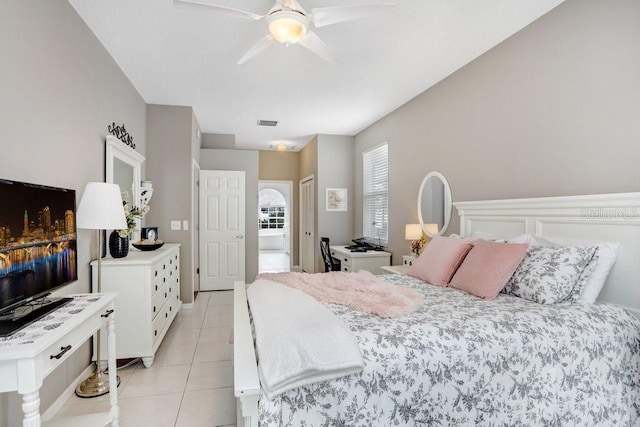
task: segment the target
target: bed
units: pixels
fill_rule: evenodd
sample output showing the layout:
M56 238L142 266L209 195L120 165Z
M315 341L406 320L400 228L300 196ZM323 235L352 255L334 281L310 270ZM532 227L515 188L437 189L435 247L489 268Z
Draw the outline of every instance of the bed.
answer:
M326 306L348 325L357 337L366 365L360 373L289 390L271 399L266 398L260 384L244 283L236 284L234 320L234 377L239 416L238 425L252 426L293 425L639 425L640 419L640 262L640 193L621 194L456 203L463 237L482 232L508 237L526 233L542 236L621 242L617 260L600 295L600 303L590 305L576 304L544 305L504 294L489 302L454 289L431 286L408 276L390 275L384 278L395 284L414 289L423 295L426 304L412 314L400 318L386 319L333 304Z

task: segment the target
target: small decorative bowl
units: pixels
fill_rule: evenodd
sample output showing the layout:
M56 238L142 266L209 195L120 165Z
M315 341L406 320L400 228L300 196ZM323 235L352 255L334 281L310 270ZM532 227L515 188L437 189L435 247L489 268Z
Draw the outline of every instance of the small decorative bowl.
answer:
M163 246L165 242L159 241L150 242L148 241L138 241L138 242L131 243L134 247L142 251L152 251L157 249Z

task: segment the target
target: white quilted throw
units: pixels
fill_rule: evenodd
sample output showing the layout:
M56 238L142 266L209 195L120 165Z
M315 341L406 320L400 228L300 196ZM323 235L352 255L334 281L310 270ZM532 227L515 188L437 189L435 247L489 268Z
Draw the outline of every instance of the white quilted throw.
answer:
M364 366L361 352L357 340L347 325L319 302L300 291L281 284L266 280L257 280L246 290L255 329L256 347L259 363L259 373L263 390L269 399L293 388L361 372Z

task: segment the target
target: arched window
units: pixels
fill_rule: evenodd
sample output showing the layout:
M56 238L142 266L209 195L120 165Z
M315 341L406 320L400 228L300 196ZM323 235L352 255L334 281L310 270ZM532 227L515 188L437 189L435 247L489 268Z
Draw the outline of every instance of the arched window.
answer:
M285 221L286 201L283 195L277 190L270 188L259 190L259 229L282 229L285 225Z

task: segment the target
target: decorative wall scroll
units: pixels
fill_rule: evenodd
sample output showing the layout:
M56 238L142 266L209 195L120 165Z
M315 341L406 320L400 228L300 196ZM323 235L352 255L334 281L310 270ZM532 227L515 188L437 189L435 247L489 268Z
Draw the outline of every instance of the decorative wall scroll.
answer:
M108 126L108 131L117 138L127 145L128 145L135 149L135 145L132 137L126 130L124 124L117 126L115 122Z

